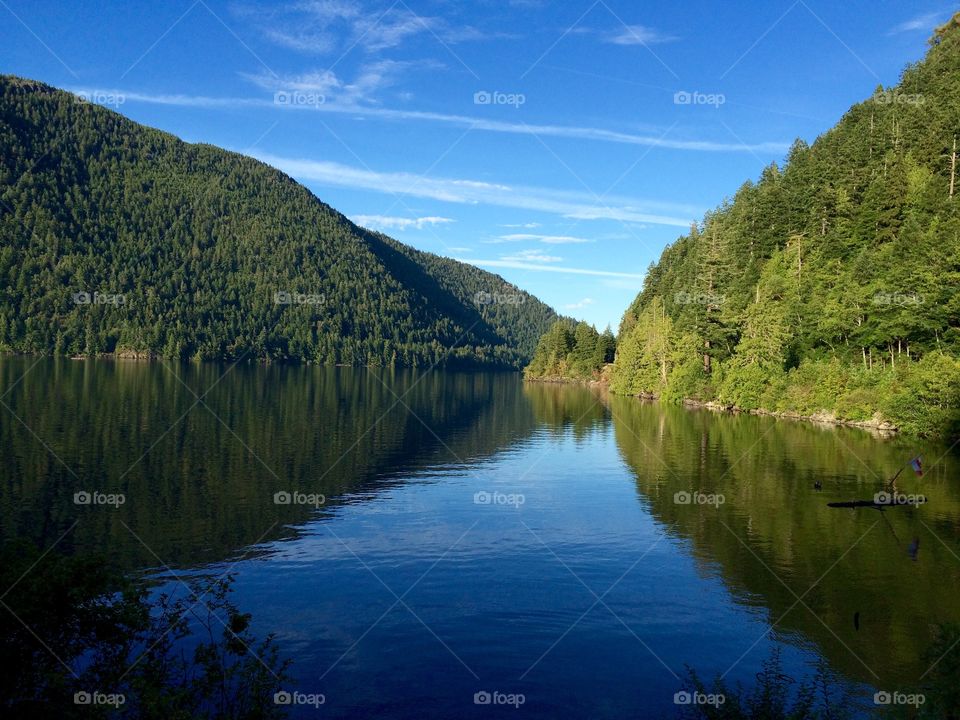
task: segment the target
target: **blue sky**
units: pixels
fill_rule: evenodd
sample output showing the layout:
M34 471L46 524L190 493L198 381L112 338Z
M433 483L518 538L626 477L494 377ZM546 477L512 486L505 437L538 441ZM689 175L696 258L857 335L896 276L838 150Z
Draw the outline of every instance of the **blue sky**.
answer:
M959 8L940 2L790 0L745 2L589 0L519 0L456 2L445 0L190 0L159 2L0 0L0 70L80 92L141 122L196 142L206 142L259 157L300 180L322 199L360 224L385 232L415 247L470 262L496 272L567 314L612 327L640 288L646 268L669 242L773 160L780 162L795 137L811 142L879 84L893 85L905 65L922 58L930 30Z

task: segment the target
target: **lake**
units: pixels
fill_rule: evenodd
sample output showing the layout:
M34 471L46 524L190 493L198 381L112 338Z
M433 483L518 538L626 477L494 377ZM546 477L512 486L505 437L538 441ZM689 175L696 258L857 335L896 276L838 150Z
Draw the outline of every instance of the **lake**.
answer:
M64 552L98 551L176 593L178 576L235 574L235 602L253 615L256 634L275 633L282 653L293 660L291 691L324 695L323 707L293 706L293 716L422 718L443 717L673 717L687 665L707 680L717 676L749 685L763 662L778 648L787 673L806 678L822 660L870 701L875 690L906 690L922 680L931 663L924 659L936 623L960 621L960 501L957 452L946 444L766 417L721 414L610 396L599 388L525 383L515 374L119 361L0 357L0 531L4 540L26 538ZM871 498L889 475L918 453L928 469L921 479L906 469L897 489L926 495L927 505L886 510L827 508L827 502Z

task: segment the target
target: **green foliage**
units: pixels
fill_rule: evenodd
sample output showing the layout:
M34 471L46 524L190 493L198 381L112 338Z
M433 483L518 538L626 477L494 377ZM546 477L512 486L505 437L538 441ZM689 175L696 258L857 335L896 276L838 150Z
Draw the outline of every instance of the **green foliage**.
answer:
M842 720L853 716L853 696L851 690L824 665L820 665L811 679L799 682L783 671L779 651L775 649L757 674L755 685L748 691L740 685L733 687L718 678L709 690L693 669L688 669L687 687L690 693L696 692L703 696L722 696L725 702L718 704L691 704L681 711L680 717L691 720Z
M799 414L826 414L849 420L888 420L910 433L946 433L956 431L960 409L957 391L957 360L960 350L960 195L950 196L951 157L960 122L960 21L956 18L938 32L926 59L904 71L900 84L852 107L839 123L810 146L797 140L782 168L773 165L669 247L649 270L642 291L624 314L610 388L619 393L651 393L675 400L687 397Z
M435 363L522 367L532 356L537 340L557 318L551 309L494 274L405 246L385 236L357 227L292 179L258 161L206 145L192 145L40 83L0 75L0 351L41 353L157 355L170 358L288 360L333 364L427 366Z
M606 363L612 361L616 348L616 342L609 328L601 335L594 327L583 321L576 323L566 317L556 321L540 339L533 358L524 371L527 378L554 378L591 379L598 375Z
M209 720L283 717L282 708L274 703L274 695L286 680L287 661L281 660L272 636L258 641L250 631L251 615L242 613L229 600L231 577L205 582L196 578L186 583L179 599L163 594L152 601L147 584L122 577L99 558L74 558L38 551L31 546L3 547L0 581L8 591L4 599L5 610L0 616L0 642L6 669L0 676L0 705L5 717L74 718L121 716L154 719L204 718ZM96 692L123 698L122 703L77 703L76 695Z

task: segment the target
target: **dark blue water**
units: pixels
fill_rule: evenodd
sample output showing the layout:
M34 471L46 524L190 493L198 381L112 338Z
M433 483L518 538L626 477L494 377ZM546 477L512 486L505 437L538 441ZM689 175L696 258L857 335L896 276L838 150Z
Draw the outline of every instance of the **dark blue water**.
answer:
M252 615L255 634L274 633L282 655L293 660L286 689L324 704L290 706L291 715L306 717L675 717L689 666L708 682L716 676L750 687L763 662L779 650L785 673L805 679L820 662L869 701L874 690L912 687L930 666L924 658L933 623L960 619L957 460L947 446L766 418L725 416L615 398L583 387L525 385L517 376L316 369L205 366L42 361L5 399L30 428L5 416L2 511L4 533L49 544L77 518L70 547L101 549L162 582L157 591L182 592L178 577L235 575L234 603ZM826 501L872 495L880 477L919 447L928 457L928 475L903 491L922 489L932 500L927 506L885 513L831 510ZM127 494L123 507L78 510L69 499L86 486ZM275 492L324 494L320 508L275 504ZM5 359L0 366L6 387L27 368L23 359ZM676 497L683 492L724 497L722 504L685 504ZM199 407L185 387L210 392Z

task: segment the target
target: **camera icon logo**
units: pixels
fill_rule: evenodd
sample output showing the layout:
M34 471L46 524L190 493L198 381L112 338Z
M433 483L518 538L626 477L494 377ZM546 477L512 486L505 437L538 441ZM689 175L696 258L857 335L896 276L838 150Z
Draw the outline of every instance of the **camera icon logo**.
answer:
M91 693L84 691L79 691L74 693L74 703L78 705L87 705L91 704L93 699Z
M279 691L274 694L274 703L277 705L290 705L293 701L293 697L291 693L287 691Z
M73 500L75 505L90 505L92 502L92 496L90 492L86 491L79 491L74 493Z
M480 491L474 494L474 504L483 505L488 505L492 503L493 498L492 494L486 491Z
M72 294L72 300L74 304L81 305L87 305L91 303L91 297L90 293L85 291L80 291Z
M679 91L674 94L674 104L681 105L688 105L692 103L693 97L691 93L686 91Z
M680 491L674 494L674 503L676 504L687 505L691 504L692 498L691 493L684 491Z
M691 694L687 691L679 691L674 694L674 704L681 705L687 705L691 704L693 699Z
M487 705L491 704L492 700L492 696L489 692L485 691L480 691L474 694L474 704L479 705Z
M479 91L474 94L474 104L481 105L488 105L492 103L492 94L487 91Z
M874 703L878 705L887 705L891 704L892 700L891 694L887 691L879 691L874 694Z
M878 505L887 505L891 504L892 499L892 495L886 491L882 491L875 494L874 499L874 503Z
M291 493L284 491L279 491L274 494L273 498L275 504L280 505L288 505L292 503L292 499Z

